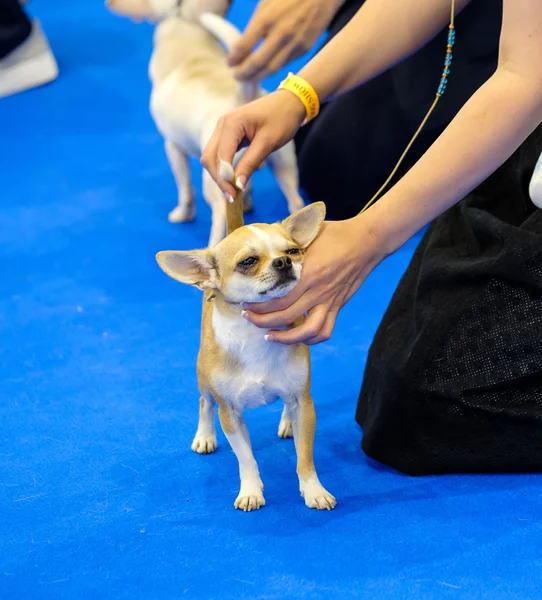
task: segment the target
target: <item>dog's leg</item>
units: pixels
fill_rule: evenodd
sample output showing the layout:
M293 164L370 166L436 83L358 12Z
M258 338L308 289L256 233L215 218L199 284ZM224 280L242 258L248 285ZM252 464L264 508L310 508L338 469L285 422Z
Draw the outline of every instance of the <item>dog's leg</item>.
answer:
M211 177L207 171L203 171L203 195L210 207L212 212L212 223L209 241L209 247L211 248L217 245L225 237L226 231L226 201L220 189Z
M297 472L299 479L300 491L305 500L306 505L310 508L332 510L336 505L336 500L321 484L316 473L313 457L313 452L316 417L313 402L310 395L306 394L298 400L289 404L289 410L292 420L294 439L297 455Z
M240 484L240 492L234 504L234 508L246 511L257 510L266 504L263 494L263 484L260 478L258 467L252 451L250 440L246 424L242 416L237 414L224 402L219 402L219 416L222 428L239 462Z
M215 403L210 394L204 392L200 398L199 421L197 430L191 447L193 451L202 454L206 454L214 452L217 446L217 442L215 424Z
M243 194L243 211L245 214L251 212L253 208L252 193L252 183L253 182L249 181Z
M283 147L271 154L268 158L272 171L276 178L279 186L287 199L289 212L293 213L304 207L304 203L299 193L299 185L297 164L293 142L290 142Z
M291 418L289 410L287 405L285 405L282 413L278 429L278 436L282 438L289 438L293 437L293 431Z
M192 221L195 216L194 192L191 183L191 177L188 158L186 154L182 151L170 141L166 139L165 144L165 149L168 160L174 176L178 191L178 205L168 214L168 220L173 223L186 222Z

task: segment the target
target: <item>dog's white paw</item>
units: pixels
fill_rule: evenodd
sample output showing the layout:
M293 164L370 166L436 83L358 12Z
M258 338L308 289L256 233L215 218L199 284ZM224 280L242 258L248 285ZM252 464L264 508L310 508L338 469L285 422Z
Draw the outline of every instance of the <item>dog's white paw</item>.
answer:
M278 436L281 438L293 438L293 426L291 420L287 418L282 417L279 424L278 431Z
M334 509L337 503L335 497L331 494L322 486L318 480L312 481L313 480L306 482L300 482L300 490L301 494L304 498L307 507L319 510L330 510Z
M207 454L211 453L215 451L217 447L217 441L215 433L197 433L190 448L195 452L201 454Z
M192 203L192 205L177 206L169 213L168 217L168 221L172 223L190 222L194 220L195 216L195 207Z
M259 509L265 505L265 500L263 495L261 491L256 490L250 491L252 492L242 490L241 491L234 503L234 507L239 510L247 512L253 511Z
M248 512L257 510L265 505L265 500L263 494L263 484L260 478L256 476L255 478L246 479L241 482L241 488L239 494L234 503L234 508Z

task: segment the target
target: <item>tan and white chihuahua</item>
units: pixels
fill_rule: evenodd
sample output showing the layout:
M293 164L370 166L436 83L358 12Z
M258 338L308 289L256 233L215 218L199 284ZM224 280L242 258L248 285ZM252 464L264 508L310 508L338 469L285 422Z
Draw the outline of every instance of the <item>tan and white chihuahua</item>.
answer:
M308 507L329 510L335 507L337 501L320 483L313 463L313 448L316 416L310 393L310 348L302 344L288 346L266 342L266 332L245 320L242 315L242 303L260 302L284 296L294 288L301 274L304 252L318 234L325 217L324 203L312 204L295 213L279 224L259 224L242 226L242 199L240 193L233 204L228 206L228 236L213 249L190 251L166 251L158 253L157 261L166 274L178 281L196 286L204 291L201 341L197 369L200 398L199 424L192 446L193 451L203 454L216 450L215 409L217 404L221 426L239 462L240 476L240 492L233 506L244 511L256 510L264 505L263 487L243 416L243 410L271 403L281 398L285 404L278 431L279 437L294 437L300 490Z
M189 157L199 158L221 116L265 93L257 83L243 83L236 81L226 62L226 51L241 37L240 32L223 18L229 8L230 0L107 0L107 6L114 13L130 17L137 21L148 20L157 23L154 36L154 48L149 67L152 89L150 110L157 127L165 140L165 149L178 189L178 204L169 214L170 222L186 222L195 218L194 194L189 167ZM290 214L303 207L304 203L299 194L297 164L293 141L268 157L268 161L280 187L287 199ZM212 223L209 246L213 247L224 238L226 227L225 205L222 193L208 173L203 171L203 196L212 209ZM246 188L245 211L251 208L250 188ZM238 153L236 162L242 154Z

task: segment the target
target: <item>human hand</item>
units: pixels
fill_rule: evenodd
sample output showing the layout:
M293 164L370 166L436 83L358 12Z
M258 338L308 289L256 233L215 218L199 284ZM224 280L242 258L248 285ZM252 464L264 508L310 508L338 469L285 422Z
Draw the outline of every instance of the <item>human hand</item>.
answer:
M370 211L364 214L349 220L337 222L325 222L317 238L307 249L303 264L303 269L300 280L294 289L285 297L264 303L245 305L244 318L259 327L269 329L268 341L286 344L304 343L308 345L313 345L329 340L333 332L339 311L357 291L370 273L385 257L384 245L372 225ZM275 328L288 326L308 312L307 316L302 324L289 330L276 330Z
M217 183L226 196L235 197L236 191L233 183L220 176L220 160L232 166L235 155L239 149L249 145L236 168L236 186L243 189L254 171L258 169L270 153L278 149L292 139L306 117L306 110L302 102L290 91L280 90L243 106L220 118L201 158L201 163Z
M229 65L236 68L233 74L239 79L244 80L248 79L260 81L311 49L328 26L344 0L260 0L258 5L241 39L232 49L228 58ZM261 46L253 52L259 41L263 40Z

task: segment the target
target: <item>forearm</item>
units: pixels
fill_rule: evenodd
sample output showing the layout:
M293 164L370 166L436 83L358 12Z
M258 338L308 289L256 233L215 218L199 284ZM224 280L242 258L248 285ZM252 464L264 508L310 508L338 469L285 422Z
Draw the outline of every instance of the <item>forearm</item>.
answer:
M322 103L338 96L359 85L368 81L410 55L430 40L449 22L451 2L447 0L368 0L351 20L298 74L315 88ZM456 0L456 12L463 8L471 0Z
M478 91L463 108L438 139L410 171L384 196L359 219L369 218L373 232L383 243L383 256L390 254L401 246L425 225L464 197L505 162L542 121L542 93L539 81L519 75L505 69L499 69Z

